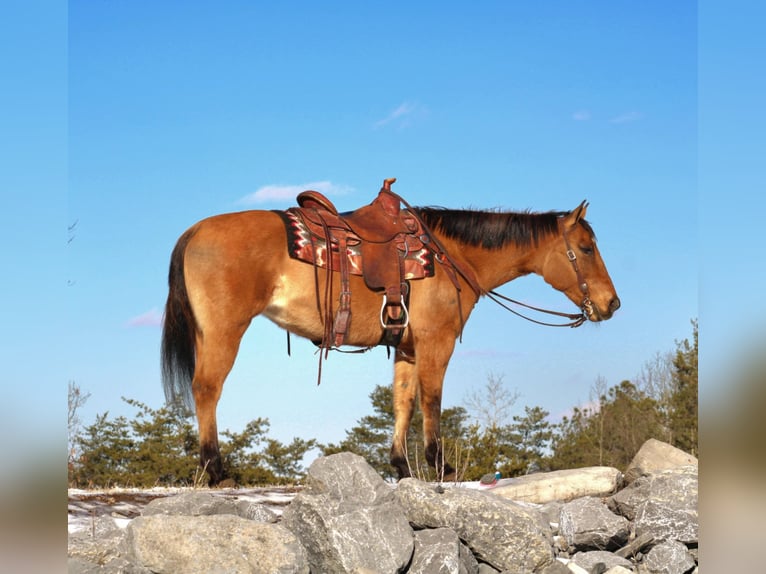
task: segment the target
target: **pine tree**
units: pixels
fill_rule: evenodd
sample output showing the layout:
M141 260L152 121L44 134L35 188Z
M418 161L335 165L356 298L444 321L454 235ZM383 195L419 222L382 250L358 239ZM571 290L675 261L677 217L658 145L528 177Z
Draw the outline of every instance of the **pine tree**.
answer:
M127 419L122 416L109 420L107 412L97 416L94 423L86 427L77 440L80 453L73 475L75 485L83 487L107 487L125 483L135 442L130 433L130 427Z
M632 382L626 380L608 390L606 394L601 396L597 407L589 408L575 408L571 417L565 417L557 427L553 442L553 455L550 466L554 469L560 469L602 465L625 468L643 443L650 438L654 438L661 433L658 408L656 401L637 388Z
M340 443L324 445L320 447L324 456L342 452L352 452L361 456L378 472L387 479L394 479L397 475L390 463L390 453L394 423L392 386L378 386L371 392L370 397L374 414L362 417L352 429L346 431L346 437ZM467 412L461 407L450 407L442 410L440 423L445 460L460 465L460 461L464 460L468 431L466 427ZM417 408L413 414L407 439L407 451L410 468L413 475L426 480L436 480L435 471L427 465L423 450L422 414Z
M524 416L513 416L515 435L519 437L518 449L519 455L519 462L525 474L531 472L542 470L546 470L548 465L547 456L553 436L553 430L547 418L550 414L539 406L530 408L525 406Z
M698 321L692 320L693 332L692 343L687 339L681 342L677 342L677 347L673 362L672 382L673 386L670 401L671 408L670 419L670 426L673 445L696 456L698 452Z
M153 409L139 401L122 397L123 401L139 410L136 416L130 423L132 434L135 439L134 447L129 458L127 471L131 481L138 486L147 487L158 485L193 484L197 467L198 438L195 430L186 413L186 409L181 405L166 405L159 409Z

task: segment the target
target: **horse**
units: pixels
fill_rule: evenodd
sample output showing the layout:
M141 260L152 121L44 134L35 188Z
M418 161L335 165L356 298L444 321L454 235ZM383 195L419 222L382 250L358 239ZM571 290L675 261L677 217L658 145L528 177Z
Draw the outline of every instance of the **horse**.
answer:
M537 274L581 309L581 320L600 321L610 319L621 304L597 246L594 231L585 218L588 203L584 201L572 211L518 212L430 207L410 208L428 229L434 244L441 246L462 273L456 274L450 266L435 264L432 277L410 281L408 322L394 349L393 405L395 418L390 460L400 479L411 476L406 454L406 437L417 401L423 416L424 453L428 464L446 481L455 479L455 470L444 458L440 429L441 400L444 376L456 343L471 312L479 299L498 287L523 275ZM200 444L200 466L208 473L210 487L226 479L218 444L216 410L225 380L235 361L241 340L254 317L262 315L290 333L317 342L323 340L328 320L339 301L318 297L320 280L338 293L341 287L339 273L297 260L288 255L285 222L280 211L251 210L212 216L196 223L181 235L171 254L161 348L163 386L168 402L181 401L196 412ZM381 340L381 295L367 287L362 277L349 277L351 319L343 344L361 348L377 346Z

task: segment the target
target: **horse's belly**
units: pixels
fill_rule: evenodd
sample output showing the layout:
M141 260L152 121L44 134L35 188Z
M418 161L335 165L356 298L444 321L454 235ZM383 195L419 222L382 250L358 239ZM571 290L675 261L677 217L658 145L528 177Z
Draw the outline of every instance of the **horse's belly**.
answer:
M324 318L326 314L324 308L325 280L322 276L319 281L319 309L317 301L316 285L313 269L307 265L310 272L310 280L296 280L295 274L283 274L275 282L271 298L262 314L277 325L297 335L316 342L321 341L324 334ZM374 346L380 341L381 331L378 314L380 305L379 298L362 284L352 286L351 295L352 306L350 325L344 343L353 346ZM330 318L334 317L338 302L339 286L333 285Z

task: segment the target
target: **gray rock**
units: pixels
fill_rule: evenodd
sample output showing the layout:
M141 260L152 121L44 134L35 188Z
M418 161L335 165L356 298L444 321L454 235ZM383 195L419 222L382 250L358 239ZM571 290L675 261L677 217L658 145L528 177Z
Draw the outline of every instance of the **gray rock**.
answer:
M68 574L153 574L151 570L135 565L123 558L115 558L104 564L93 563L77 558L69 557L67 563L67 570Z
M408 574L478 574L479 566L469 549L462 544L454 531L446 528L419 531L415 533L415 545L411 564L408 570Z
M692 570L695 566L695 561L689 553L685 545L676 541L667 541L659 544L651 549L639 566L638 570L639 574L684 574Z
M540 571L540 574L572 574L572 572L566 565L556 559L554 562L546 567Z
M409 477L399 482L396 495L404 508L409 521L419 528L452 528L479 559L502 571L527 573L540 570L553 561L551 532L538 512L503 498L494 495L490 492L456 488L444 490Z
M689 544L697 543L698 535L698 472L696 466L689 466L641 477L636 480L628 487L608 499L608 506L632 522L636 536L649 535L658 540L676 540Z
M534 505L502 497L495 492L454 487L446 489L410 479L401 481L397 488L384 482L364 460L348 453L317 460L310 470L305 489L284 507L283 522L275 524L276 515L266 506L227 492L194 491L146 502L154 496L139 495L131 506L124 503L104 504L104 499L70 498L70 523L81 529L69 534L68 570L75 574L146 574L164 572L275 572L354 573L393 572L496 574L532 573L537 574L625 574L637 570L642 574L697 572L697 465L643 473L626 488L605 500L590 498ZM142 517L134 519L125 530L114 517L125 518L138 512L144 504ZM629 521L633 536L628 544L625 525ZM598 551L603 547L618 548L613 553ZM634 557L636 563L618 559ZM421 530L413 533L411 523Z
M75 564L80 563L94 565L106 565L121 557L122 550L123 530L117 526L113 518L106 516L101 516L93 519L92 525L90 529L70 535L68 549L68 556L76 560ZM76 570L84 572L88 570Z
M633 563L626 559L621 558L610 552L604 551L589 551L585 552L580 552L574 555L572 559L576 564L589 572L596 570L599 564L603 564L602 573L616 566L620 566L629 570L633 568Z
M634 556L645 548L651 545L654 541L654 537L649 533L645 533L640 536L633 539L627 544L615 552L615 555L626 559Z
M347 453L317 459L310 467L307 479L307 486L293 501L283 514L283 524L295 534L304 545L313 572L399 572L409 563L414 547L414 535L401 506L395 498L393 491L361 457Z
M133 563L148 569L157 574L167 574L260 573L267 574L310 573L306 553L293 534L281 525L256 523L233 515L179 516L158 514L138 517L129 524L126 531L127 556Z
M637 536L649 533L657 540L676 540L685 544L698 544L698 477L696 467L686 467L678 470L668 471L648 477L648 485L645 499L637 505L633 527Z
M147 516L160 514L167 515L203 516L229 514L260 522L277 522L278 516L264 505L243 500L237 500L219 497L207 492L192 491L187 493L182 493L174 496L155 499L147 504L142 511L142 516Z
M628 520L611 512L607 506L598 499L588 497L574 500L562 506L559 526L560 532L566 539L569 545L579 550L610 549L618 549L627 541L630 531L630 526Z
M649 439L643 444L626 469L624 479L626 483L631 483L641 476L652 474L663 471L691 465L698 466L698 459L691 455L666 443L653 439Z

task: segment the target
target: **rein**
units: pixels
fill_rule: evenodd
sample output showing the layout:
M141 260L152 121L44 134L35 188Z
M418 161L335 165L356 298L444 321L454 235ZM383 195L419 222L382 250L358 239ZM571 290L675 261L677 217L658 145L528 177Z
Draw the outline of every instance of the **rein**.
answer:
M489 298L502 307L516 315L531 322L539 325L557 327L569 327L576 328L583 324L587 319L587 314L592 313L592 303L589 297L589 289L577 262L577 258L576 254L572 249L569 242L566 231L564 231L563 236L566 248L566 254L574 269L577 279L578 285L583 295L583 299L581 303L581 313L577 314L571 314L539 308L518 301L505 296L493 290L486 293ZM568 323L550 323L537 320L526 316L512 309L500 300L505 301L539 312L566 318L572 321Z
M549 310L532 306L505 296L493 290L486 293L487 297L505 309L518 316L533 323L544 326L559 327L578 327L586 321L585 313L573 314ZM568 323L550 323L537 320L529 317L513 309L502 301L505 301L539 312L571 319L572 321Z

